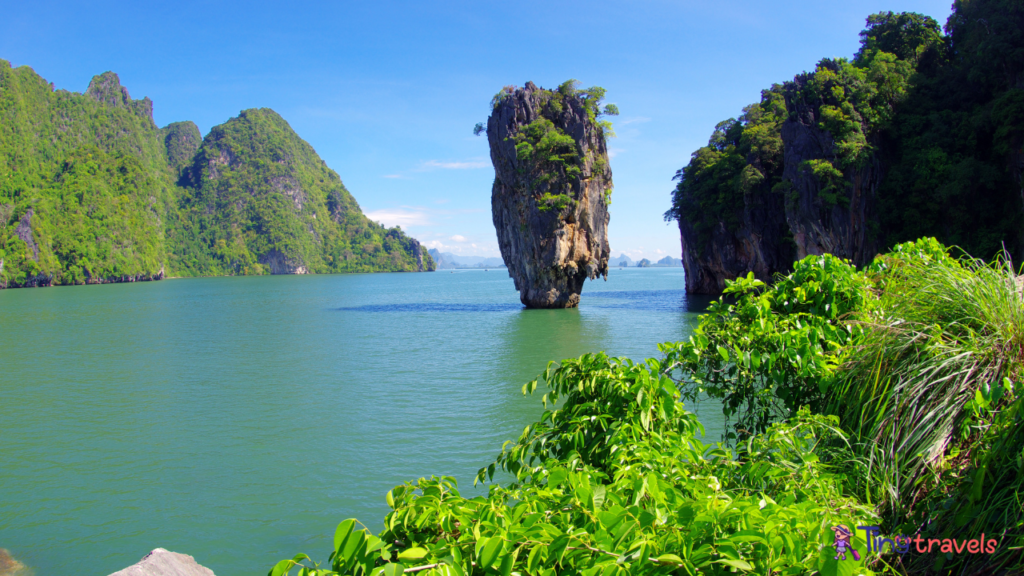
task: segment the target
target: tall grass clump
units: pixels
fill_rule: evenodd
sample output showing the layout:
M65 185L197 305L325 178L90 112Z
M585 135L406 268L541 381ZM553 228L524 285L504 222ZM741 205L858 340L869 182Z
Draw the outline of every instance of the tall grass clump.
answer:
M933 238L899 245L890 254L877 258L868 270L875 280L880 300L862 320L863 335L841 372L824 412L836 415L857 443L867 472L862 489L894 527L909 533L950 533L972 527L999 531L1020 540L1022 517L1022 437L1019 424L1019 394L1013 384L1024 373L1024 307L1012 262L1002 257L989 264L969 257L954 258Z

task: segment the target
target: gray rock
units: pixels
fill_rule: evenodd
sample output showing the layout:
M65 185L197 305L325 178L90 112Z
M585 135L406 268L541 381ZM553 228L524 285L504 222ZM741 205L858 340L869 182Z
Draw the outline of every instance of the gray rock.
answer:
M584 281L607 275L610 252L607 235L609 217L605 195L613 186L606 145L600 128L588 115L583 100L576 94L563 96L560 111L544 113L554 126L573 140L578 161L571 170L561 169L545 158L518 156L516 136L531 123L539 119L553 93L528 82L524 88L504 89L488 120L487 133L495 176L492 192L492 216L502 257L524 305L530 308L565 308L577 306ZM553 196L568 201L551 203Z
M168 551L158 547L148 554L138 563L110 575L111 576L215 576L213 571L198 564L192 556Z
M34 209L29 208L20 220L18 225L15 230L14 235L19 239L26 243L28 247L32 250L34 260L38 263L39 257L39 251L38 246L34 240L31 222L34 215Z

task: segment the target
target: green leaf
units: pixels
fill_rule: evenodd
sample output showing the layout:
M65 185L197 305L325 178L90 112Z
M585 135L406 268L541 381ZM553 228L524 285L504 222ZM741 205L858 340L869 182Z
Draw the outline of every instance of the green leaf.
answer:
M744 530L733 533L729 536L729 540L737 542L759 542L767 545L768 541L764 534L751 530Z
M400 576L404 574L405 568L403 564L399 563L388 563L383 566L375 573L381 576Z
M486 569L493 566L502 548L502 538L497 536L489 539L483 547L478 557L478 564Z
M341 522L337 528L334 537L334 548L336 552L341 550L342 544L349 536L353 531L355 524L355 519L348 519ZM388 494L391 494L389 490Z
M294 560L286 559L280 561L273 567L268 576L282 576L288 572L295 564Z
M727 349L720 345L717 346L717 350L723 361L728 362L730 357Z
M755 568L746 561L738 559L727 559L723 559L715 560L714 562L726 565L740 570L751 571Z
M398 558L405 560L418 560L427 556L428 552L426 549L419 547L412 547L398 553Z
M663 554L659 556L658 555L657 560L662 563L668 563L683 564L684 562L680 557L674 554Z
M530 573L536 573L541 562L543 561L542 554L546 546L538 545L533 548L530 553L527 560L527 568Z

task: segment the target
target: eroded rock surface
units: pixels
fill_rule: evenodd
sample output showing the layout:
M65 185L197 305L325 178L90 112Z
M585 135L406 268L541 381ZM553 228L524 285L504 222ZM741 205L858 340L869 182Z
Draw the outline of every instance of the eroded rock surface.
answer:
M875 154L867 155L862 164L844 169L841 202L826 202L825 183L804 167L808 161L836 159L838 147L831 134L820 127L822 107L816 103L806 103L799 98L805 84L810 81L809 75L801 75L786 86L786 102L792 118L783 124L781 133L785 148L785 166L783 176L792 186L789 200L786 204L785 217L795 243L797 259L828 253L848 259L859 265L869 263L877 252L875 239L869 234L868 223L875 218L874 210L883 172L880 162Z
M737 159L729 156L738 124L734 119L719 125L708 147L696 152L687 170L700 174L689 181L702 197L679 184L674 216L679 222L683 263L686 270L686 288L689 293L720 294L728 281L752 271L758 279L768 282L792 269L792 263L809 255L833 254L863 266L877 253L877 198L884 171L875 152L879 142L868 124L862 121L859 132L867 135L861 157L854 162L844 157L843 146L825 127L823 117L839 104L807 95L815 73L798 75L793 81L764 92L760 106L747 107L742 140L756 141L738 165L724 166ZM712 191L700 187L699 178L717 178L722 182ZM722 174L734 169L738 177L728 180L707 167L714 164ZM836 72L838 64L824 60L820 65L826 71ZM770 114L778 115L777 124L764 120ZM718 205L711 201L717 195Z
M197 563L192 556L168 551L158 547L148 554L138 563L110 575L111 576L215 576L213 571Z
M524 305L530 308L564 308L577 306L584 281L606 275L610 253L607 235L609 219L607 203L613 184L603 129L597 121L599 97L564 85L559 91L544 90L529 82L522 88L507 87L496 97L494 109L488 120L487 132L495 178L492 190L492 215L502 256Z
M25 565L13 558L6 549L0 548L0 576L31 576L31 572Z

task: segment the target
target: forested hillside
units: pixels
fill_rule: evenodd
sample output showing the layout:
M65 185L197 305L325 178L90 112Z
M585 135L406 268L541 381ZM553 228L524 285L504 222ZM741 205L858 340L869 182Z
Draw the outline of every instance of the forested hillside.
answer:
M992 257L1005 246L1019 262L1024 254L1024 151L1024 4L1010 0L957 0L944 31L935 20L921 14L884 12L870 16L861 37L861 49L850 59L822 59L812 71L763 91L761 101L745 108L739 118L720 122L710 139L675 176L679 180L667 218L679 220L689 291L714 293L724 288L724 280L752 271L763 280L790 269L792 261L808 254L832 253L863 265L889 246L923 236L933 236L976 255Z
M387 229L365 217L338 177L276 112L252 109L213 129L204 141L194 123L181 121L158 129L152 119L152 101L133 99L111 71L95 77L84 94L57 90L27 66L15 68L0 59L0 287L31 286L159 279L167 275L290 273L352 271L428 270L434 266L420 244L397 228Z

